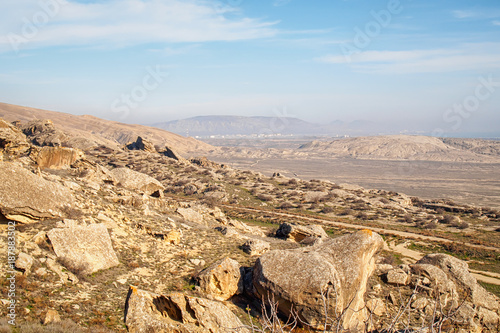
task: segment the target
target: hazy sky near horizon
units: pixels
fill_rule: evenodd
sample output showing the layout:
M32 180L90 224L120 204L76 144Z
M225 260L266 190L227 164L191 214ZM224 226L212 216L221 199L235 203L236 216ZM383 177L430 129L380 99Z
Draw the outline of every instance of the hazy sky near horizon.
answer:
M390 0L386 1L336 0L101 0L17 0L0 3L0 102L78 114L86 114L126 122L147 124L202 115L294 116L312 122L368 120L403 130L451 133L479 132L500 133L500 0Z

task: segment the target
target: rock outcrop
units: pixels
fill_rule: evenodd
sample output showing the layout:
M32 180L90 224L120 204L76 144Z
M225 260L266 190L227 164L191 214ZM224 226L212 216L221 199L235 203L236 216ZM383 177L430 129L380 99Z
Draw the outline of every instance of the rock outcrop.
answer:
M61 131L56 128L51 120L35 120L23 125L21 125L21 129L26 136L30 139L33 144L40 146L45 146L60 147L67 138L65 134Z
M164 332L189 333L249 333L237 316L230 311L228 307L219 302L205 299L187 296L180 293L175 293L167 295L160 295L137 289L136 287L131 286L128 293L125 308L125 322L130 333Z
M157 180L147 175L133 170L125 167L120 168L116 168L111 170L111 174L113 175L120 185L126 188L131 190L138 191L147 195L150 195L158 197L162 197L165 187Z
M49 231L47 235L57 256L63 264L70 270L75 270L84 275L91 274L97 271L110 268L119 264L117 256L112 246L111 240L107 229L104 224L94 224L87 226L73 226L65 228L56 228Z
M328 303L328 317L341 319L341 325L346 329L358 330L362 328L367 317L367 312L365 307L364 296L367 286L367 281L375 268L374 254L383 248L384 242L379 235L368 230L364 230L356 233L325 241L321 244L292 250L276 250L268 252L258 259L254 267L253 278L253 284L257 298L267 300L270 294L274 295L280 311L288 317L295 311L303 322L316 329L324 329L325 315L324 301Z
M243 281L241 273L241 267L238 262L230 258L225 258L217 261L197 275L196 280L197 280L201 290L208 298L221 301L225 301L227 300L236 294L241 294L243 291Z
M276 232L276 237L286 239L300 243L301 242L314 242L315 239L324 239L328 238L328 236L322 227L318 225L301 225L293 223L282 223L279 228Z
M74 202L74 197L69 189L54 182L48 181L36 175L24 168L14 163L0 162L0 211L6 218L23 223L30 223L45 219L64 216L64 209Z
M26 154L30 148L30 144L25 135L18 129L14 126L10 124L2 119L0 119L0 152L4 152L7 156L17 157Z
M187 159L184 158L170 147L166 146L164 150L159 152L163 155L176 160L183 163L189 163Z
M41 148L38 152L31 154L30 156L37 164L41 169L49 168L50 169L56 169L67 168L80 159L84 158L84 153L78 149L71 148L55 147L50 147L46 146Z
M142 138L141 136L138 136L136 141L128 144L126 145L127 149L132 150L140 150L152 153L156 153L157 151L153 143L152 142Z
M270 243L262 240L256 239L249 239L241 246L242 250L248 254L252 256L259 256L270 250Z

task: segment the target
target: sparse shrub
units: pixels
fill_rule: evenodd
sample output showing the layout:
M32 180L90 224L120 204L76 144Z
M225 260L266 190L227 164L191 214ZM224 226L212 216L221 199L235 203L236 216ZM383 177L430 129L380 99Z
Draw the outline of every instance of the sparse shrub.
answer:
M351 209L345 209L343 210L338 214L342 216L348 215L352 215L353 214L353 210Z
M362 220L366 220L369 219L368 213L367 215L365 212L358 212L355 217Z
M430 222L425 225L425 229L435 229L439 226L438 225L436 222L432 221Z
M257 197L259 199L262 201L272 201L273 199L273 197L269 195L261 193L262 194L258 194Z
M466 229L470 226L469 225L467 222L456 222L458 223L453 223L452 226L458 229L462 229L460 230Z
M321 213L326 214L328 214L334 212L334 208L330 206L325 206L321 211Z
M409 214L407 214L403 216L400 220L402 222L408 223L412 223L414 222L413 217Z
M285 202L281 203L278 207L280 209L289 209L294 208L294 204L293 206L290 202Z
M295 179L291 179L288 181L288 185L289 185L293 186L298 184L298 181Z
M378 200L384 204L387 204L391 202L386 198L381 198Z
M455 216L451 215L445 215L438 221L441 223L446 224L450 224L454 222L457 222L457 218Z

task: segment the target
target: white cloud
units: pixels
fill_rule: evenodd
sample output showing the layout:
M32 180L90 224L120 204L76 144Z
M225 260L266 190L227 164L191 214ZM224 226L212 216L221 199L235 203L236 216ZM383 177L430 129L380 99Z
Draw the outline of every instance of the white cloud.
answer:
M494 24L492 25L499 26L500 26L500 21L496 20L492 22Z
M356 71L360 72L392 74L411 73L448 72L452 72L468 70L498 70L500 67L500 44L496 43L478 43L462 45L460 48L450 49L418 50L402 51L366 51L351 55L349 58L341 55L331 55L317 58L316 61L325 63L336 64L348 64Z
M25 41L19 44L20 48L40 48L50 46L73 45L118 47L149 43L203 42L214 41L231 41L273 37L278 31L273 27L276 23L238 16L238 18L228 18L228 14L238 11L235 7L223 6L214 1L178 0L110 0L94 3L78 3L73 0L17 0L7 4L0 14L0 52L11 49L12 44L8 37L16 35ZM49 10L42 8L39 3L51 3ZM29 29L30 23L34 29Z
M452 11L453 16L460 19L469 18L477 16L477 13L467 10L456 10Z

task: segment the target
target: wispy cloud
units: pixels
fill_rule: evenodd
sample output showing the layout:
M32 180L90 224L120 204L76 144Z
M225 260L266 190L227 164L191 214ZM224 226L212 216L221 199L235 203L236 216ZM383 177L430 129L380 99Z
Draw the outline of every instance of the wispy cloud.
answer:
M453 11L452 12L453 16L460 19L469 18L474 17L478 15L476 12L468 10L455 10Z
M499 20L495 20L491 23L496 26L500 26L500 21Z
M28 40L23 47L30 48L38 48L50 46L86 46L105 45L109 47L118 47L150 43L167 43L186 42L193 43L215 41L231 41L265 38L275 36L278 31L273 27L278 23L240 16L228 18L227 14L238 10L231 7L222 7L211 1L179 0L109 0L91 3L79 3L74 0L52 0L53 3L58 3L57 10L53 9L53 15L39 5L39 0L20 0L11 3L0 14L0 51L7 51L11 42L8 37L14 34ZM36 31L28 36L26 27L30 23L34 25ZM44 13L48 20L37 23L35 16L43 17Z
M420 73L439 72L452 72L483 69L494 70L500 69L500 44L492 43L481 43L464 45L460 48L448 49L419 50L399 51L370 51L362 52L352 55L349 60L345 57L341 55L333 55L317 58L316 61L333 64L350 64L351 68L359 72L383 74Z

